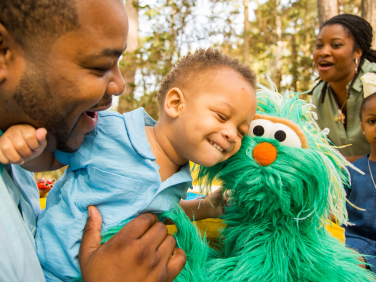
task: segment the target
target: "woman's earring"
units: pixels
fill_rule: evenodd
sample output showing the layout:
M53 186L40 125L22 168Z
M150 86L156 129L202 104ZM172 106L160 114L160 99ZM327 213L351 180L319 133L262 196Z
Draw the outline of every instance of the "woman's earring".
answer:
M355 58L355 65L356 63L355 69L355 73L357 73L358 67L358 58Z

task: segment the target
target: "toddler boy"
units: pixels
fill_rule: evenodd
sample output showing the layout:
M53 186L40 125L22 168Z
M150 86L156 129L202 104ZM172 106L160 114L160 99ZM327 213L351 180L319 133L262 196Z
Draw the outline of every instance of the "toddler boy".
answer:
M200 50L185 56L163 80L159 91L160 119L157 123L141 108L122 115L116 112L84 113L96 123L95 129L86 136L82 145L76 152L66 153L59 151L54 153L44 152L36 145L44 142L45 131L25 125L14 126L10 131L19 133L10 135L5 132L1 139L18 140L25 134L35 136L34 140L24 138L22 147L19 142L13 142L13 149L20 156L12 161L24 162L23 167L31 171L52 170L68 165L67 170L48 195L47 205L38 218L36 242L38 256L48 281L61 280L65 281L80 276L78 257L80 241L87 218L87 207L94 204L99 210L103 218L102 232L146 212L161 213L170 209L179 202L188 215L198 220L209 217L217 217L224 211L220 205L211 206L210 201L203 201L199 207L199 200L183 201L192 180L190 172L189 161L204 166L212 166L229 158L239 150L243 136L247 133L256 111L255 82L255 75L248 67L214 49ZM222 196L220 192L215 194L214 201L218 203ZM39 156L29 160L25 158L34 154Z

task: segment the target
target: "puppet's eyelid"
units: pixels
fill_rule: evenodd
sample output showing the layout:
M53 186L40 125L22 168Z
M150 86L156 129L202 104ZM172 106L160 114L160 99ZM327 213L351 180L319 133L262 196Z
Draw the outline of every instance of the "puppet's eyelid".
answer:
M300 139L296 132L292 129L284 124L279 123L275 123L271 131L274 139L275 139L280 142L281 145L289 146L292 147L301 148L302 144Z
M271 121L264 119L257 119L252 121L248 132L247 135L251 137L257 136L260 137L265 137L269 138L271 137L270 133L273 127L273 123Z

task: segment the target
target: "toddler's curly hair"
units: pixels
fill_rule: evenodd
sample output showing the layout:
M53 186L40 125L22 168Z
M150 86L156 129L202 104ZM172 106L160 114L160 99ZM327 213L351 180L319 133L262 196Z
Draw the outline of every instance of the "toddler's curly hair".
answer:
M204 49L200 48L193 53L190 53L185 56L175 65L171 71L162 81L160 89L158 93L158 100L160 105L162 106L166 95L171 88L176 87L181 87L192 83L193 79L202 72L210 70L227 69L231 69L239 73L255 90L256 86L256 74L248 65L242 64L239 60L222 53L221 51L213 48Z

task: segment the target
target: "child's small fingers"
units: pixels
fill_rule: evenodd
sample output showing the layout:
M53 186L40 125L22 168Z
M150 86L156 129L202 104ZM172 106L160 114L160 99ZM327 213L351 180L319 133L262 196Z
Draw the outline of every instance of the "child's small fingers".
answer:
M9 162L9 161L1 151L0 152L0 163L4 164L8 164Z
M45 147L47 143L46 140L47 130L44 128L40 128L36 130L35 135L40 145L41 148L43 145L43 149Z
M8 141L3 143L2 146L1 150L6 159L10 162L8 163L17 164L23 164L24 162L23 158L21 156L18 152L13 145L9 139Z
M22 139L30 149L31 150L38 150L40 146L40 144L37 138L37 136L36 132L34 128L27 128L23 130L22 131ZM21 145L20 139L19 141L18 139L16 140L20 142L16 145ZM17 150L22 147L15 146Z

